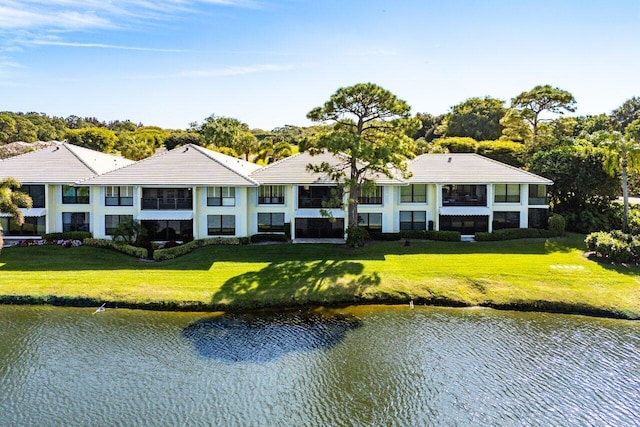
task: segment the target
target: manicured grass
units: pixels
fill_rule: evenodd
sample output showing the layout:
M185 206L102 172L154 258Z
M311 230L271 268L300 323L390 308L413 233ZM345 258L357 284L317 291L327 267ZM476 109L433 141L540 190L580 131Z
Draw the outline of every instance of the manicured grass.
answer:
M411 298L417 304L478 305L586 313L640 319L640 271L630 268L609 266L590 261L583 256L584 236L573 234L559 239L531 239L500 242L454 243L446 242L394 242L376 243L356 250L334 245L266 245L205 247L177 259L156 263L145 262L108 250L87 247L69 248L50 246L5 249L0 256L0 300L7 302L17 300L92 305L106 300L110 305L162 308L234 309L305 304L326 304L384 302L408 303Z

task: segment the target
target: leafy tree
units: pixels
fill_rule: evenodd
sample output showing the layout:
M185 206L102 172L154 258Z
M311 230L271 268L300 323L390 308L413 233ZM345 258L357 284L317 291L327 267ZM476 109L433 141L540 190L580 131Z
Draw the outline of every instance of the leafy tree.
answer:
M610 200L615 199L619 189L619 181L608 173L604 167L605 152L601 149L589 145L572 147L567 146L557 147L548 151L539 151L533 154L527 163L529 171L550 179L555 183L549 188L550 194L550 202L555 212L560 213L580 211L588 205L608 204Z
M66 137L69 143L83 147L107 153L112 151L117 140L116 135L111 131L105 128L89 127L87 128L71 129L67 132Z
M252 133L248 131L244 131L239 134L236 138L233 143L233 147L238 154L244 156L244 160L249 161L249 156L254 153L258 151L257 139Z
M37 135L38 128L32 122L22 115L14 115L15 125L15 132L12 138L12 142L18 141L29 142L34 142L38 140L38 133Z
M16 122L12 115L8 113L0 113L0 144L8 143L12 141L12 138L16 131Z
M477 144L476 153L484 156L519 168L523 166L523 157L525 153L525 148L523 144L510 141L500 140L496 140L494 141L481 141Z
M409 137L415 133L420 124L418 120L410 117L410 108L408 104L380 86L370 83L366 83L338 89L323 106L316 107L307 114L308 118L315 122L331 122L336 124L312 139L306 148L313 155L326 151L341 156L342 161L335 167L325 162L307 165L310 170L328 175L331 179L338 183L341 190L346 188L348 193L348 222L347 239L353 247L361 243L356 237L362 235L358 226L358 200L363 187L372 187L375 173L393 176L393 169L406 173L406 159L413 152L414 141Z
M164 145L168 150L172 150L176 147L189 144L192 144L200 146L204 143L202 136L200 134L193 132L178 132L172 133L164 140Z
M127 244L131 245L140 246L147 235L147 230L140 222L133 220L125 221L118 224L113 233L112 238L114 240L122 241Z
M500 121L500 125L502 126L502 135L500 139L522 143L531 140L532 136L531 128L523 116L522 111L515 109L508 109Z
M235 152L237 157L241 155L248 159L250 154L257 152L257 140L254 135L250 132L248 125L234 118L220 117L211 114L204 122L197 131L202 135L207 146L211 146L219 151L223 148L230 149L224 151L231 152Z
M283 141L274 142L273 138L268 138L259 142L256 160L262 164L269 164L290 156L293 154L293 147L290 143Z
M422 124L421 128L417 130L413 137L416 141L417 140L422 137L427 143L432 141L441 135L437 131L442 125L445 118L445 115L435 116L428 113L417 113L416 117Z
M155 149L148 143L144 141L139 141L133 140L133 141L120 146L119 150L122 156L128 159L136 161L146 158L150 157L155 154Z
M134 132L139 128L136 124L129 120L122 121L118 120L108 122L107 128L115 132L121 132L125 131Z
M502 132L502 126L499 121L505 116L504 101L489 97L482 98L474 97L452 107L450 113L446 116L445 123L446 129L444 135L448 137L470 137L476 140L494 140L499 138Z
M0 181L0 212L8 213L11 214L15 222L19 225L24 224L24 217L20 209L21 208L32 208L32 200L29 195L18 191L22 185L19 181L13 178L6 178L1 180ZM2 230L0 226L0 251L2 247Z
M448 152L453 153L475 153L478 145L477 141L472 138L468 137L450 137L438 139L434 141L436 145L446 148Z
M622 132L634 121L640 117L640 97L632 97L611 113L611 120L615 131Z
M523 119L531 125L532 129L532 142L535 147L538 141L538 128L540 123L549 120L541 117L542 112L560 114L564 114L565 110L571 112L575 111L576 102L572 94L566 91L547 85L540 85L535 87L531 90L520 94L511 100L511 108L517 109L521 112Z
M605 166L610 174L615 176L620 172L621 178L623 201L622 231L628 233L629 204L628 177L629 172L636 172L640 171L640 117L629 124L625 130L624 134L617 132L612 132L608 133L604 146L608 155L605 162Z

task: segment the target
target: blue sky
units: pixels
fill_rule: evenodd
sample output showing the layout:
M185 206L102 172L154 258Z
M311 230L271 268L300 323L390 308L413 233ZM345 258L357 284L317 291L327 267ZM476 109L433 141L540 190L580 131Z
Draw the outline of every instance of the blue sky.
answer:
M445 113L450 107L470 97L488 95L506 101L538 84L550 84L572 92L578 102L578 114L608 113L632 96L640 96L640 2L633 0L481 0L421 1L331 0L0 0L0 111L34 111L59 116L95 116L102 120L126 119L169 128L183 128L212 114L239 118L253 128L269 129L287 124L308 125L307 112L326 101L338 88L362 82L376 82L408 102L414 112Z

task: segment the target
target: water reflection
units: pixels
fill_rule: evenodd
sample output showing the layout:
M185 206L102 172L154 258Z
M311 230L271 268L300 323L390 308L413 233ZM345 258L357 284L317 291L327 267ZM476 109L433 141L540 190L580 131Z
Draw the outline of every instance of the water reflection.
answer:
M306 352L334 347L343 340L347 332L360 326L362 322L355 317L343 315L325 315L314 312L299 311L295 312L262 312L258 314L241 313L231 313L209 318L203 318L187 326L183 331L183 336L189 339L199 354L206 358L214 358L229 362L264 362L280 358L292 352Z

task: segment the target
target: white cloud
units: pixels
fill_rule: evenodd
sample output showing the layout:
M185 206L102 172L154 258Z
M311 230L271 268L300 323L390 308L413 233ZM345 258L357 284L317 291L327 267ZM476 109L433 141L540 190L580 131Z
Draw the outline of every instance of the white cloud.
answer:
M108 49L123 50L140 51L157 52L176 53L187 52L187 50L175 49L153 48L133 46L118 45L98 43L90 43L68 42L52 40L31 40L20 42L26 45L51 46L71 47L86 48L95 48Z
M222 76L233 76L251 74L263 72L268 72L287 71L293 69L295 66L284 64L286 65L266 64L258 64L254 65L230 67L218 69L206 70L197 70L185 71L178 74L178 77L204 78Z

